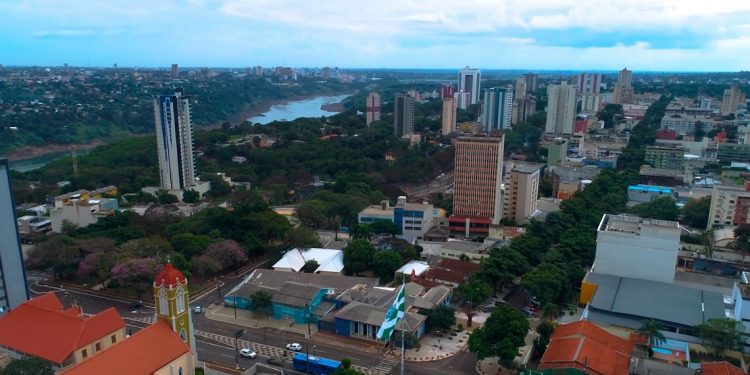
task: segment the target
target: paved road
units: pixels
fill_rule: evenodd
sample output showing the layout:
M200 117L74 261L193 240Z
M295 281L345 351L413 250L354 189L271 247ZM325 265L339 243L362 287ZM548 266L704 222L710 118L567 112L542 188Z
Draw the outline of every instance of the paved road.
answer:
M395 357L385 356L371 347L352 345L343 346L341 342L314 341L292 332L285 332L272 328L252 328L207 319L203 314L193 314L193 318L199 359L221 363L233 367L235 363L235 333L241 330L246 331L237 342L238 346L251 348L259 354L258 359L238 358L239 365L243 368L249 367L255 361L264 361L270 356L283 357L285 344L291 342L298 342L303 345L303 352L308 351L312 354L335 359L350 358L357 369L368 374L399 374L399 363ZM32 296L48 292L55 292L66 307L75 303L83 308L84 313L94 314L114 306L124 319L129 333L134 333L146 326L154 319L154 308L143 308L136 311L131 310L132 302L123 299L103 297L98 295L39 285L35 283L44 276L37 274L29 274ZM407 362L405 367L408 374L443 375L473 374L476 360L470 353L463 353L448 359L440 361L417 363ZM192 299L191 306L207 307L220 301L218 291L214 289ZM221 292L225 293L242 281L243 276L237 277L221 277Z

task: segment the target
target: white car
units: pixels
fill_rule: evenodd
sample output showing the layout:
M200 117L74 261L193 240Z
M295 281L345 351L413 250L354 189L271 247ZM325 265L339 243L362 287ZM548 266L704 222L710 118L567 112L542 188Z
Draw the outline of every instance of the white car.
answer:
M255 352L248 348L242 348L240 351L240 355L244 357L250 358L254 358L257 356L256 352Z
M286 349L288 350L295 351L299 351L303 348L302 347L299 343L290 343L286 345Z
M195 306L193 312L196 314L198 314L202 313L202 308L199 306Z

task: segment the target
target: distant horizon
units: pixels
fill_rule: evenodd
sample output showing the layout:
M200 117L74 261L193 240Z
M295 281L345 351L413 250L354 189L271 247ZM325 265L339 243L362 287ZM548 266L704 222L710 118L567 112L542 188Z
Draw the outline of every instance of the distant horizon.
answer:
M625 67L637 72L736 72L749 68L743 57L750 54L750 1L729 0L706 4L697 0L614 0L603 3L598 0L511 0L489 3L483 0L465 0L461 2L383 0L376 2L357 0L314 2L295 0L135 0L124 3L80 0L7 0L0 2L0 13L5 16L0 26L1 64L12 66L54 66L65 63L83 67L106 67L116 63L122 66L167 67L172 63L196 67L297 66L347 66L351 69L410 69L459 68L465 65L537 71L615 71Z

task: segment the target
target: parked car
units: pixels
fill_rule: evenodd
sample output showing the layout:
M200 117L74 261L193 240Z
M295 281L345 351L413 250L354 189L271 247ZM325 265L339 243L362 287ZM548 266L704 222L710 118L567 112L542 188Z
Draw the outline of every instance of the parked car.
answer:
M244 357L251 358L255 358L257 355L257 353L248 348L242 348L240 351L240 355Z
M275 357L270 357L267 359L267 363L272 365L281 366L283 365L282 361L279 358Z
M507 304L507 302L503 300L496 300L494 304L496 305L494 306L499 306Z
M195 306L193 311L195 314L199 314L202 313L203 310L202 310L201 306Z
M301 344L297 343L290 343L286 345L286 349L288 350L295 351L300 351L302 348Z

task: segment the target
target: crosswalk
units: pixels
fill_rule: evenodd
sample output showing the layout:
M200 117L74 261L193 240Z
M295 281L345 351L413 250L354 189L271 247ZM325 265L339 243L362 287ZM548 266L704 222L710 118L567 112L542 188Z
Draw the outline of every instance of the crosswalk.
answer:
M283 358L286 350L281 348L248 341L232 337L195 329L194 336L213 341L231 348L248 348L260 355L279 358ZM399 361L397 357L387 354L380 357L379 363L373 367L368 367L352 364L353 368L367 375L385 375L390 373L394 366L398 365ZM127 317L123 319L149 324L153 323L154 317Z

